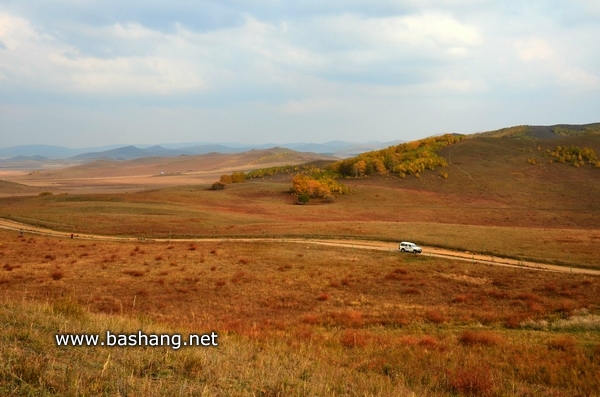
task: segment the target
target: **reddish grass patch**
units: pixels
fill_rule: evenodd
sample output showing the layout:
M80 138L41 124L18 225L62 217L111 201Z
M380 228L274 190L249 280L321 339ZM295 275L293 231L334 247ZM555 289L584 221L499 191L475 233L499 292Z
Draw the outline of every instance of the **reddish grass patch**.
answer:
M400 280L404 279L404 277L402 277L408 273L405 269L398 268L393 271L389 273L385 276L385 279L390 280Z
M440 311L436 310L430 310L425 313L425 318L429 321L436 324L440 324L445 322L446 321L445 317Z
M567 335L565 336L561 336L553 339L547 342L547 346L549 350L554 350L559 351L570 352L575 349L575 339L571 336Z
M142 277L145 273L144 271L138 270L124 270L123 273L127 275L129 275L133 277Z
M324 292L322 292L317 298L317 300L322 301L326 301L330 299L330 295L328 293Z
M347 327L359 327L364 325L364 320L363 315L361 312L354 310L346 310L346 311L330 313L330 316L336 324Z
M438 347L438 342L436 338L432 336L428 335L426 335L420 339L418 343L419 345L429 349L433 349Z
M50 275L53 280L57 281L63 278L64 278L65 275L63 271L61 270L57 270L53 272L52 271L51 275Z
M493 395L494 387L494 380L490 368L484 364L480 364L474 365L463 366L447 373L450 390L461 395L476 396L486 396Z
M546 283L543 288L543 291L550 293L557 293L558 291L558 286L554 283Z
M555 305L554 310L555 312L567 314L567 315L577 308L577 302L574 301L569 299L562 299Z
M488 295L495 299L505 299L508 297L508 293L505 292L500 290L492 290L488 292Z
M528 317L527 315L520 313L516 313L518 314L513 314L507 317L505 321L505 326L508 328L515 329L519 327Z
M528 292L524 293L522 293L516 296L515 299L520 300L526 301L539 302L541 298L536 294Z
M410 324L412 319L410 313L403 311L394 311L388 316L383 320L379 322L383 325L390 326L397 326L402 327L406 326Z
M305 324L315 325L320 324L322 319L320 315L312 313L311 313L304 315L302 318L302 322L307 323Z
M454 303L464 303L468 301L469 299L467 295L463 294L459 294L454 297L452 301Z
M503 341L503 337L497 333L486 331L481 331L465 330L459 338L459 342L464 345L467 346L481 345L486 346L492 346L501 344Z
M232 275L231 282L237 284L241 283L253 281L253 277L247 273L243 271L238 271L233 276Z
M358 347L362 347L366 346L370 339L370 335L369 335L364 332L359 331L355 330L347 330L340 336L340 342L343 346L351 348Z

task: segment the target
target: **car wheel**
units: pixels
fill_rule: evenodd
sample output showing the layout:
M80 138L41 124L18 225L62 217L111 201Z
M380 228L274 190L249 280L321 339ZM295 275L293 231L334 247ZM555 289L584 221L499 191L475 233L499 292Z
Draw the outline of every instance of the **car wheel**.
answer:
M403 248L402 247L401 252L405 252L405 249Z

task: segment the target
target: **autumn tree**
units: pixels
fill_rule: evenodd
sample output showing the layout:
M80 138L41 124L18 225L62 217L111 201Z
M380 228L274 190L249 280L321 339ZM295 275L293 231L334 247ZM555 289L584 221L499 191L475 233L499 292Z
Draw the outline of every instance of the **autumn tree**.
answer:
M232 179L231 175L223 174L225 175L221 175L219 182L226 185L232 183Z

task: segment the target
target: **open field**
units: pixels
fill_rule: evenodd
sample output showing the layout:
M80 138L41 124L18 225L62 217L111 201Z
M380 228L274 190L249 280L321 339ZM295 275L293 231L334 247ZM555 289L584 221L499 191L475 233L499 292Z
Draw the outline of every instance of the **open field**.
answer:
M98 394L265 395L451 395L591 395L598 390L600 314L600 281L598 277L501 268L413 255L283 243L177 242L130 242L86 241L27 235L12 231L0 231L0 269L3 365L0 370L2 392L58 395L84 393ZM199 333L214 330L220 334L219 348L159 348L57 347L54 343L54 332L103 333L108 329L114 332L156 332Z
M494 138L469 139L443 149L442 153L448 160L447 179L440 177L437 171L426 171L418 178L410 176L403 179L393 176L342 180L351 190L351 194L337 197L333 203L312 202L304 207L295 205L296 198L289 194L291 176L280 176L230 185L223 191L209 191L209 183L201 183L191 175L147 177L128 176L125 183L116 177L77 179L72 172L63 180L46 180L44 176L27 176L20 182L36 182L38 189L52 191L54 183L70 187L70 193L41 196L21 196L10 189L28 193L30 188L5 182L4 198L0 198L0 217L68 232L154 238L241 236L323 237L372 239L389 241L412 240L420 244L535 261L596 268L600 267L600 251L595 248L600 240L600 186L599 169L587 166L579 168L566 164L551 163L544 153L558 145L574 144L599 149L600 135L537 141L510 140ZM133 189L128 193L80 194L91 190L112 192L153 186L151 190ZM529 158L537 158L536 166L526 163ZM155 185L145 185L151 179Z
M284 191L288 183L264 181L230 185L223 191L210 191L206 185L185 186L120 195L63 195L1 198L0 217L72 233L84 233L153 238L194 238L227 236L232 237L340 237L394 241L409 240L425 245L513 257L518 259L596 268L600 267L600 252L594 247L600 240L600 230L593 228L575 228L570 220L579 217L563 208L537 210L498 204L488 199L466 200L464 195L447 195L443 197L427 192L391 185L400 181L374 187L371 181L348 181L354 193L339 198L332 204L294 205L295 198Z
M395 396L429 395L513 396L594 396L600 389L600 278L594 275L544 272L523 268L506 268L424 255L400 254L384 248L405 240L417 242L435 253L447 248L471 257L501 257L600 270L600 176L598 168L552 163L544 153L557 145L575 144L600 149L598 136L584 136L542 141L485 138L469 139L443 149L447 179L437 170L403 178L392 175L343 179L351 194L296 206L297 198L289 193L291 175L282 175L228 185L221 191L209 191L210 183L228 171L226 165L213 164L214 169L159 175L144 166L129 174L95 168L93 177L85 167L43 174L6 173L0 184L0 217L29 225L24 232L0 229L0 386L0 395L111 395L301 396L318 395ZM117 332L219 333L220 347L154 348L56 347L54 333L102 333ZM64 236L38 235L26 231L37 227L63 232ZM384 247L381 251L352 248L357 240ZM293 242L288 240L311 239L328 245L348 241L346 247ZM70 233L97 237L68 239ZM251 241L234 241L226 238L247 238Z

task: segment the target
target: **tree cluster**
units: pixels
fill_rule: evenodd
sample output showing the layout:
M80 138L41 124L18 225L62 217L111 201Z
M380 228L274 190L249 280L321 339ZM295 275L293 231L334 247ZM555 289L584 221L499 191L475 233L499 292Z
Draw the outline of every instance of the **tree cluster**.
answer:
M448 165L446 160L437 153L444 147L456 143L464 139L463 135L446 134L442 136L427 138L390 147L386 149L364 153L356 157L340 161L331 165L329 169L342 177L359 177L373 175L383 175L391 173L397 174L401 177L411 174L417 176L426 169L431 170Z
M247 177L244 172L234 172L231 174L227 174L221 175L220 179L211 186L211 190L220 190L224 189L226 185L233 183L242 183L246 181Z
M246 175L247 179L262 178L266 176L270 176L282 174L291 174L299 172L306 169L308 166L287 165L282 166L276 166L254 170L247 173Z
M347 187L339 183L332 177L325 175L327 174L322 172L310 175L302 174L295 175L292 181L292 187L291 192L298 195L305 194L312 198L330 198L335 194L346 194L348 191Z
M577 129L565 127L557 126L553 127L553 132L559 135L566 136L576 136L581 135L596 134L600 133L600 123L598 124L593 124L585 126L583 129Z
M600 162L595 152L592 148L586 147L581 148L576 146L571 146L567 147L557 146L557 148L553 151L548 150L548 154L553 158L555 162L562 163L569 163L577 167L582 166L587 163L597 168L600 168Z

